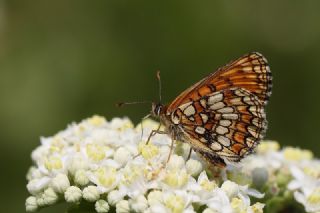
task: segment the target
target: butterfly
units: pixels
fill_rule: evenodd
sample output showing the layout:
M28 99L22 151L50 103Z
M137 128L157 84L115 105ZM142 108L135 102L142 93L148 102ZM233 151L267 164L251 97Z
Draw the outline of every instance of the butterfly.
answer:
M223 168L227 162L238 162L253 151L266 132L267 124L265 108L271 94L272 84L272 75L267 61L265 57L259 53L254 52L243 56L218 69L217 71L210 74L183 92L178 96L168 105L153 102L152 105L151 115L159 119L161 124L165 127L165 131L159 131L155 130L154 133L165 133L171 136L173 140L178 140L189 144L192 150L196 152L201 158L211 165Z

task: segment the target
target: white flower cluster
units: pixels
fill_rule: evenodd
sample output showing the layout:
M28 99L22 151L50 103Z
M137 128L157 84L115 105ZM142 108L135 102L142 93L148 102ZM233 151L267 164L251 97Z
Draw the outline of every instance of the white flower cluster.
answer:
M290 147L283 148L281 151L279 144L273 141L263 141L257 148L257 153L248 157L242 161L243 169L242 167L242 172L248 175L251 174L252 180L252 185L258 188L266 184L264 190L267 194L266 200L267 199L271 200L278 196L284 199L292 199L292 194L294 199L294 200L303 205L306 212L320 212L320 160L313 158L313 155L311 151ZM283 203L279 203L280 206Z
M148 212L152 213L169 212L185 212L262 213L265 205L261 203L276 196L293 195L296 200L305 206L306 211L313 212L320 211L320 162L312 158L312 152L287 147L279 152L279 145L274 142L264 142L257 148L257 154L252 155L243 160L241 165L227 167L227 171L205 171L206 166L197 157L194 152L187 160L189 149L186 143L175 143L175 150L167 164L167 160L170 150L171 138L166 135L156 135L146 144L150 132L158 127L158 123L151 120L146 120L135 128L130 120L117 118L107 121L103 117L94 116L77 124L72 124L65 130L58 133L54 137L41 138L41 145L33 151L32 156L35 165L31 167L27 175L28 182L27 189L31 195L26 200L26 210L30 212L35 211L43 207L53 205L59 201L63 201L76 205L83 203L92 203L92 207L98 212L114 211L119 212ZM265 195L251 188L248 186L264 191ZM260 202L252 203L252 198L259 199Z

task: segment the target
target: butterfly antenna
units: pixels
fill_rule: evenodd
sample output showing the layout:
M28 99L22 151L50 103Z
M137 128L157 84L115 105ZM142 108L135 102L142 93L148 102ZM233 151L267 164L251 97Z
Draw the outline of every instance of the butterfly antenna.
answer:
M160 104L162 100L162 94L161 96L162 91L161 93L162 89L161 82L160 74L160 70L158 70L156 74L157 80L158 78L159 88L159 100Z
M120 102L116 103L117 108L118 107L121 107L125 105L129 105L142 104L150 104L153 102L151 101L136 101L132 102Z

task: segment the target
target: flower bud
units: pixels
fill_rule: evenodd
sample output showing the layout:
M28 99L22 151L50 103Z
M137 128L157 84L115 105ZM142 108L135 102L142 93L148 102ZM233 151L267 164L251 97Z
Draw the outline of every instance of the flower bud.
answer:
M79 201L82 197L82 193L81 189L75 186L71 186L69 187L68 187L64 195L66 201L70 203L75 203Z
M35 212L38 208L37 201L36 197L32 196L29 196L26 200L25 204L26 208L26 211L29 212Z
M85 188L84 187L82 194L83 192L83 198L88 201L91 202L95 201L99 199L100 195L98 191L97 187L93 186L89 186Z
M51 185L54 190L59 193L64 193L66 190L70 185L70 183L68 177L64 174L59 174L54 178L52 180Z
M128 213L130 212L130 208L129 203L127 200L123 200L119 201L116 205L116 213Z
M266 168L255 168L252 172L252 183L256 188L260 188L265 185L265 184L268 180L268 172Z
M104 200L98 200L95 204L95 209L98 213L102 213L109 212L110 207L108 203Z

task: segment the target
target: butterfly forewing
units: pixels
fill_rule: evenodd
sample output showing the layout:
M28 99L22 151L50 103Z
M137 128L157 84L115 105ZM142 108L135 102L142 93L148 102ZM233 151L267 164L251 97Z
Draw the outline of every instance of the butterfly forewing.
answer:
M205 95L221 90L228 88L237 87L243 88L256 95L263 104L266 104L271 94L272 83L272 79L271 72L266 59L259 53L255 52L243 56L219 69L213 73L201 80L197 83L186 90L175 99L168 107L168 112L175 110L178 106L190 101L198 99Z
M222 167L225 166L225 160L229 161L238 162L246 155L252 152L254 148L263 137L267 127L266 117L264 108L271 94L272 80L271 72L265 58L260 53L251 53L240 58L219 69L194 85L185 91L174 100L166 109L165 115L166 123L176 127L173 135L182 135L181 139L191 145L192 149L198 153L200 157L212 164Z

